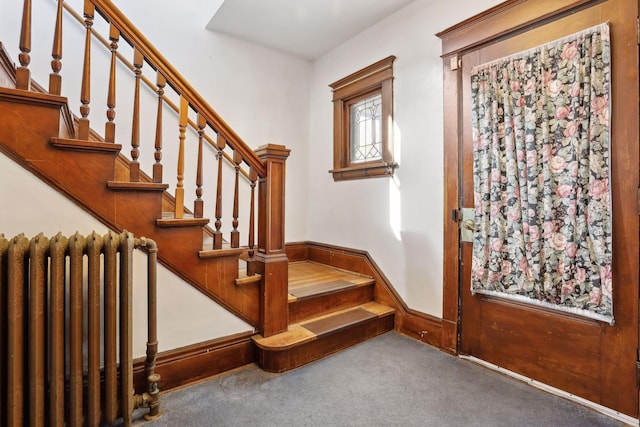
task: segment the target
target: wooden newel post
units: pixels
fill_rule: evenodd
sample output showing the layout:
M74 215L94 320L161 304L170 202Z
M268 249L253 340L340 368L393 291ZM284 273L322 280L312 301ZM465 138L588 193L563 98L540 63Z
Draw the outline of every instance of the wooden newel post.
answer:
M260 320L263 336L267 337L287 330L288 322L288 259L285 252L285 164L290 152L285 146L269 144L259 147L256 151L257 155L262 159L266 167L266 177L260 177L258 185L258 250L255 256L257 272L262 275L260 294L260 305L261 309Z

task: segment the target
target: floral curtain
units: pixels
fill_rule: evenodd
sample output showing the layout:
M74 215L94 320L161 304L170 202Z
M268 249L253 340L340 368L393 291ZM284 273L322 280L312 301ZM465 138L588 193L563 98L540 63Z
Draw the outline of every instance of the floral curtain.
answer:
M610 50L609 27L607 23L531 50L476 67L472 71L472 125L474 149L474 178L475 228L473 245L472 292L504 296L576 313L613 323L612 296L612 232L610 198Z

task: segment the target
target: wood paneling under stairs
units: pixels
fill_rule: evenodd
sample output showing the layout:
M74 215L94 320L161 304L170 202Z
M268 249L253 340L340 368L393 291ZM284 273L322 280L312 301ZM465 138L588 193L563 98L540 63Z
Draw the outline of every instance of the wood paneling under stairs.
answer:
M262 368L271 372L283 372L316 360L394 328L394 308L373 301L375 281L373 277L310 261L300 261L289 263L289 326L287 331L270 337L254 336L257 354L256 359Z
M59 96L0 87L0 151L65 195L109 227L116 230L125 230L154 239L160 248L159 258L162 263L180 277L248 323L255 326L259 324L259 290L255 282L239 288L235 283L238 276L238 253L234 252L211 258L198 256L203 249L203 220L181 227L157 226L163 215L162 209L166 202L162 189L151 191L144 185L139 188L110 188L106 183L113 182L119 163L118 158L119 144L100 144L99 150L89 141L82 141L74 145L65 140L63 145L56 148L56 136L73 134L72 129L64 129L69 125L67 99ZM113 149L105 150L105 145L111 145Z

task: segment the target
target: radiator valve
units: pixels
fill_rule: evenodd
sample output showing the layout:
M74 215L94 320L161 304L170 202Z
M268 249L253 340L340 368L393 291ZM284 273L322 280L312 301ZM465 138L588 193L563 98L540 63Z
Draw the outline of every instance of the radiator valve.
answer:
M158 382L160 379L160 374L152 374L147 377L148 390L141 394L136 394L134 397L134 404L135 408L147 407L150 410L143 416L147 420L153 420L159 418L162 414L160 406Z
M160 379L160 375L155 373L148 376L148 382L149 388L147 393L149 397L149 400L147 404L149 411L144 417L147 420L153 420L159 418L161 415L160 407L158 382Z

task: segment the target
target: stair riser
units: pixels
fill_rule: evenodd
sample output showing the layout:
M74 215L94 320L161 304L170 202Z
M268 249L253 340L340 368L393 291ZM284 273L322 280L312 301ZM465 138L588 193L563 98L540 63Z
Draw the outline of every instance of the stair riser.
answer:
M351 326L321 337L317 339L286 350L278 351L271 351L262 349L256 346L256 359L263 370L276 373L283 372L299 367L312 362L386 332L394 329L394 315L390 314Z
M373 301L373 285L368 285L348 289L333 293L308 298L289 303L289 324L296 323L321 315L359 305L368 302Z

